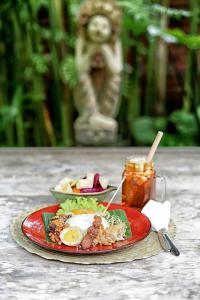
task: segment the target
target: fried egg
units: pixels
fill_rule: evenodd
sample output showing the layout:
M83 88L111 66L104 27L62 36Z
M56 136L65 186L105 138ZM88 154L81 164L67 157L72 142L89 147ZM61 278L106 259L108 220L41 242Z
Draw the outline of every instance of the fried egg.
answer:
M76 227L80 228L83 233L85 234L87 233L87 229L91 226L92 226L94 219L95 215L98 215L96 214L82 214L78 215L74 215L67 220L67 224L68 223L70 227ZM109 224L107 220L103 217L101 217L102 219L102 224L105 230L106 229L109 227Z

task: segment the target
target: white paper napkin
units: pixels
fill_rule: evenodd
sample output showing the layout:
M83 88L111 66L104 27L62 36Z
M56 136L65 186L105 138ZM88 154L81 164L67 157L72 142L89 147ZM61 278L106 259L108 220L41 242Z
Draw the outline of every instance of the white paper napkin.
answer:
M153 228L152 229L156 231L158 231L163 228L165 228L167 231L170 218L170 205L169 201L166 201L163 203L158 202L154 200L150 200L144 207L142 210L142 213L148 217L151 222Z

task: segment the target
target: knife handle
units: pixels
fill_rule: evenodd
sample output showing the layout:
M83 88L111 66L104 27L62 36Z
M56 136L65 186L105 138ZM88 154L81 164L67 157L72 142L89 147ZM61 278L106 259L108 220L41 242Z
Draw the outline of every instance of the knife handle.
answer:
M166 229L160 229L162 230L158 231L158 237L161 245L165 251L170 252L176 256L179 256L180 254L180 252L179 251L170 238Z

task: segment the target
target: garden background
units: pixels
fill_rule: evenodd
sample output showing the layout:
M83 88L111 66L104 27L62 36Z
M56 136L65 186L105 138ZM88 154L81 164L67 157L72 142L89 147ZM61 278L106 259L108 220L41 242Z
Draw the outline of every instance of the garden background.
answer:
M123 11L123 30L121 36L123 47L124 68L122 76L121 93L121 105L118 117L119 127L119 136L116 146L143 145L151 145L157 130L162 130L167 133L162 141L162 146L195 146L200 145L200 37L199 33L200 25L200 0L163 0L159 1L147 0L117 0ZM74 59L74 54L76 35L76 14L82 1L78 0L5 0L0 2L0 146L75 146L73 130L73 123L77 115L73 102L73 89L77 81Z

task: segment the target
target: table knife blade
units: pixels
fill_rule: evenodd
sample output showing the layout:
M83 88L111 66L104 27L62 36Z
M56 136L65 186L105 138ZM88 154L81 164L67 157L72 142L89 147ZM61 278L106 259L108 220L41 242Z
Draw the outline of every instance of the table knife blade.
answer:
M163 228L164 229L162 229L157 232L158 234L158 236L160 243L162 247L165 251L170 252L176 256L179 256L180 254L179 250L177 248L174 243L169 236L168 232L167 230Z

